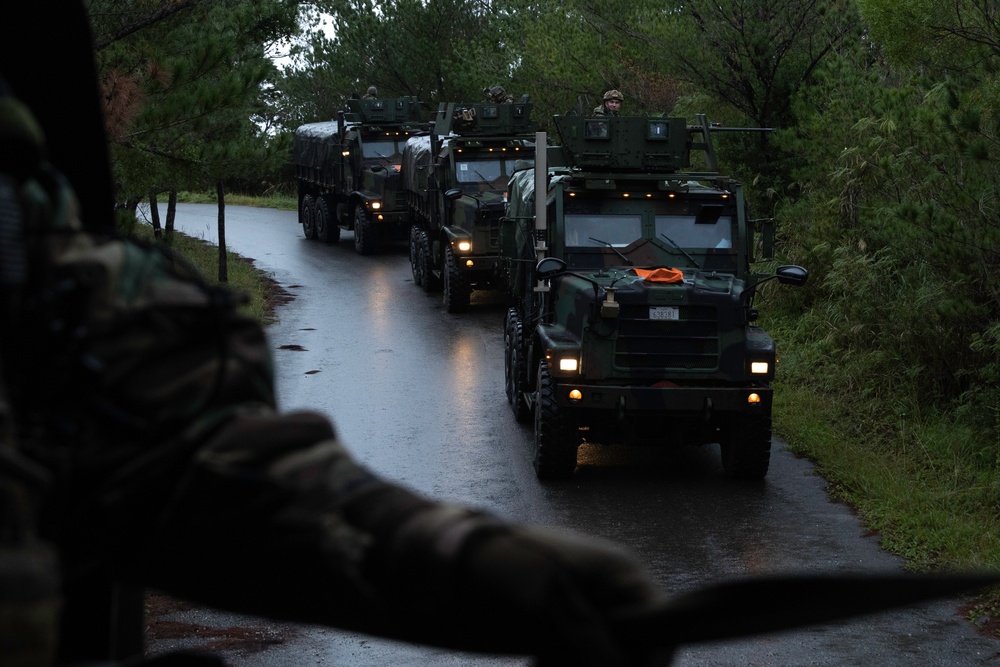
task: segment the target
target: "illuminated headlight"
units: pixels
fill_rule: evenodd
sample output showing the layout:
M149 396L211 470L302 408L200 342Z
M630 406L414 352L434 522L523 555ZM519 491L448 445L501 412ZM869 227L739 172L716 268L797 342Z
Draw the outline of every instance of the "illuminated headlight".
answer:
M767 374L769 371L769 362L751 362L751 374Z
M377 201L371 202L371 204L372 210L379 210L381 207L381 202Z
M457 247L460 252L469 252L472 247L472 242L465 240L458 242Z
M559 363L559 367L560 371L569 372L576 372L578 368L578 360L575 358L560 358Z

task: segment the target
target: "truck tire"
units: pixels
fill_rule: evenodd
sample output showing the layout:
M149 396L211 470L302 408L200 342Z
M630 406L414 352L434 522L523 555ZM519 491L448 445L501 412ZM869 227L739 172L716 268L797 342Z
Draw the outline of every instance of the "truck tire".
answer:
M332 216L329 205L324 197L320 197L316 199L314 225L316 233L316 238L323 243L331 244L339 242L340 230Z
M531 414L525 396L527 389L527 362L523 339L523 325L516 309L511 307L506 315L504 344L505 348L505 392L517 422L522 423L526 422Z
M724 476L730 479L749 480L761 480L766 476L769 466L771 443L771 420L769 416L750 416L733 421L722 429L720 447Z
M377 245L377 239L373 224L370 217L361 205L357 205L355 209L354 227L355 243L355 249L358 254L365 255L369 255L375 252Z
M539 364L535 405L535 426L534 430L535 448L534 469L539 480L569 479L573 476L577 462L577 452L580 442L579 433L575 425L575 419L558 405L555 396L555 383L550 377L547 362L543 359Z
M303 229L303 233L306 239L312 240L316 239L315 218L315 201L312 195L307 194L302 197L299 212L299 219Z
M441 289L441 280L433 271L434 266L430 238L426 231L421 230L418 235L419 256L418 262L422 277L422 286L427 293L435 292Z
M448 313L459 313L467 311L470 304L471 288L460 268L450 245L445 250L445 265L443 271L443 301Z
M419 237L420 229L415 225L411 225L409 241L409 255L411 267L411 271L415 285L422 286L423 274L419 266L420 256Z

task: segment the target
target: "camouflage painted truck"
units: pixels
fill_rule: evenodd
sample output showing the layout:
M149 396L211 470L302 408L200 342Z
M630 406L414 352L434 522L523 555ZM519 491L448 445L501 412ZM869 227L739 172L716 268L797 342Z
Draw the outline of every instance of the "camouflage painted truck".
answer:
M409 139L403 151L403 182L411 213L410 258L414 282L428 291L443 290L443 300L448 313L464 312L469 306L472 291L502 288L498 266L500 218L505 214L507 183L518 161L533 159L535 133L530 117L531 105L527 102L512 103L447 103L440 106L429 133Z
M684 119L641 117L591 117L566 115L553 118L562 143L536 155L535 167L516 172L510 182L508 211L502 230L502 262L509 269L511 306L505 322L505 378L507 398L520 422L534 417L535 471L543 479L571 477L576 467L578 448L583 442L670 445L720 444L725 476L732 478L764 478L770 459L772 388L776 360L775 341L759 327L753 301L762 283L775 278L785 284L803 285L808 273L799 266L781 266L773 275L752 272L756 241L770 258L774 235L773 221L751 220L740 183L719 173L711 137L718 129L699 117L700 125L688 126ZM691 171L691 151L703 152L707 165L703 171Z
M383 240L405 240L409 231L409 217L400 179L400 161L403 147L409 137L421 129L419 104L415 97L350 99L335 120L303 125L296 129L293 147L293 160L298 188L298 206L299 220L306 238L331 243L339 242L342 229L354 232L355 250L360 254L373 254Z

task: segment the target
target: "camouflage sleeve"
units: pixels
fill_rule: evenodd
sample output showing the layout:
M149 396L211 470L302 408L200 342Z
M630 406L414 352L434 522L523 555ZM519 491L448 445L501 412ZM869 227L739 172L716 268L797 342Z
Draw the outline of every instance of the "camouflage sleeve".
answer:
M436 503L383 480L356 463L338 441L328 419L312 413L279 414L275 410L270 352L261 326L240 314L232 292L209 287L164 250L78 233L53 236L49 302L63 322L58 332L38 332L56 338L66 353L43 361L45 385L59 385L54 401L33 400L35 424L61 424L32 443L32 452L59 473L49 526L67 561L68 576L107 567L117 577L221 608L283 619L321 623L395 637L428 637L413 620L417 584L441 592L452 575L448 565L471 533L502 529L499 521L464 508Z

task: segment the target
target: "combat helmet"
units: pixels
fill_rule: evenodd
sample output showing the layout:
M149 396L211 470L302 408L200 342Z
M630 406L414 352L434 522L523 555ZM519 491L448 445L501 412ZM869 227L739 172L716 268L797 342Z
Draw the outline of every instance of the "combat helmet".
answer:
M606 91L603 96L603 100L606 101L613 99L623 102L623 96L621 92L616 89Z

